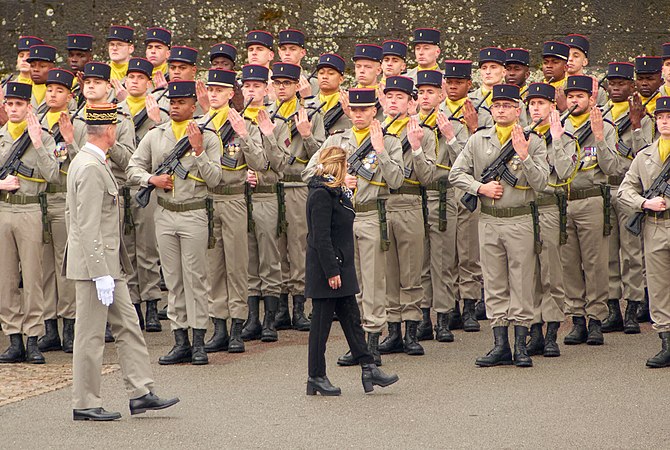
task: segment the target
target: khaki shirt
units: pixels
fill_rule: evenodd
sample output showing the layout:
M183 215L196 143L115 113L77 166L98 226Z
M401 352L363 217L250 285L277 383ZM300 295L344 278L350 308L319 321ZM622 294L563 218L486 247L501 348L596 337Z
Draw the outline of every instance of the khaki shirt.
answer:
M642 196L643 192L651 186L662 170L665 163L661 161L658 146L658 140L649 146L639 151L625 176L623 181L618 190L617 197L625 206L636 212L643 210L642 205L647 199ZM666 202L666 211L669 207L670 203Z
M620 158L616 151L616 133L614 127L608 122L604 122L604 137L603 141L596 141L595 137L592 133L582 145L578 147L579 152L578 165L578 170L570 184L570 189L586 189L594 187L602 183L607 183L607 176L617 176L620 172ZM572 135L578 140L580 135L591 125L589 119L576 131L569 120L565 124L565 131Z
M54 151L54 155L59 165L60 178L58 182L52 184L57 184L63 186L67 186L67 175L69 170L69 166L72 160L83 146L86 142L87 137L86 124L81 118L75 117L72 121L74 132L74 140L72 144L65 144L65 142L55 142L56 146ZM57 122L49 132L53 139L59 128ZM45 116L41 124L46 130L48 127L48 121ZM60 153L60 157L56 156L56 153Z
M550 129L543 137L547 150L547 156L549 167L549 173L547 186L537 193L552 194L565 191L571 179L577 172L577 152L576 139L568 133L564 133L560 140L555 141L551 138Z
M626 131L620 134L620 128L625 120L629 117L629 111L622 115L614 122L611 111L604 117L616 125L616 136L617 138L615 146L616 152L619 157L620 169L620 175L624 176L631 164L633 159L639 150L652 142L653 128L654 126L651 119L647 116L643 117L641 123L641 129L635 133L631 124Z
M444 179L448 179L449 174L452 166L463 149L470 136L469 130L465 124L463 119L458 119L454 118L449 120L454 130L454 137L448 142L439 130L436 124L433 130L438 138L438 152L436 156L436 168L433 181ZM453 115L444 101L439 108L439 112L444 114L449 118Z
M156 126L165 123L169 121L169 115L167 111L163 109L160 109L160 114L161 120L158 124L154 122L149 118L146 119L139 129L135 129L135 125L133 121L133 127L135 135L136 144L138 144L141 140L148 132ZM132 116L126 100L118 104L118 110L130 118L131 122L135 116ZM144 110L143 108L138 114Z

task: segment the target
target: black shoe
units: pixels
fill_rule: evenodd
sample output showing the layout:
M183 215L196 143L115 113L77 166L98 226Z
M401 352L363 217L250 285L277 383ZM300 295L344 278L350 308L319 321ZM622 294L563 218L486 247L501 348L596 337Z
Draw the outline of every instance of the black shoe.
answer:
M157 306L159 300L150 300L145 302L146 304L146 315L145 326L147 332L162 332L162 326L160 322Z
M42 352L57 351L62 349L62 346L58 330L58 323L57 319L49 319L44 321L45 325L45 334L38 339L38 344L39 348Z
M264 319L262 328L261 339L262 342L276 342L278 339L278 334L274 325L276 312L278 307L279 297L267 296L263 298L264 304Z
M476 300L466 299L464 301L462 319L463 317L463 330L467 332L480 332L480 325L477 320L475 310L475 306Z
M231 327L230 338L228 346L228 353L241 353L245 352L245 345L243 340L241 336L244 321L241 319L232 319L231 323Z
M422 319L417 329L417 341L434 340L433 327L430 312L430 308L421 308L422 312Z
M43 355L40 351L38 345L38 336L27 337L26 346L26 362L32 364L45 364L45 359Z
M164 308L159 311L158 312L158 319L161 320L168 320L167 309L167 304Z
M211 318L214 325L214 333L204 347L205 352L210 353L219 352L228 350L229 344L229 338L227 328L227 324L225 319Z
M10 340L10 344L4 353L0 354L0 363L18 363L26 361L26 350L24 346L22 334L16 333L9 336Z
M386 387L395 383L400 379L396 374L388 375L386 374L374 364L362 364L362 382L365 393L373 392L374 386Z
M288 330L292 328L292 324L291 319L289 312L289 294L283 293L279 296L278 308L275 317L275 321L274 325L276 330Z
M311 323L309 319L305 315L304 311L304 307L306 300L304 295L293 295L293 318L292 323L293 329L300 331L309 331Z
M245 341L259 340L261 337L262 327L259 318L259 307L260 297L256 296L249 296L247 301L248 303L248 317L243 327L241 338Z
M191 351L191 365L204 365L208 364L208 357L204 347L204 337L207 329L197 329L192 329L193 337L193 343Z
M515 336L515 341L513 361L515 366L520 367L532 367L533 363L531 358L528 354L526 344L528 333L528 328L522 326L516 325L514 326ZM540 326L540 333L541 331L541 323Z
M527 345L527 352L529 356L542 355L544 351L545 341L543 334L543 323L532 324L530 330L530 340Z
M627 300L627 304L625 313L624 324L624 334L640 334L640 327L637 321L637 313L639 308L640 302L637 301Z
M586 341L587 345L604 345L604 338L602 332L602 325L601 321L594 319L590 319L588 326L588 336Z
M75 323L75 319L67 319L63 318L63 333L62 348L64 352L69 354L73 353ZM39 346L39 340L38 343Z
M560 326L560 322L547 322L547 329L543 354L544 357L560 357L560 351L559 347L557 343L557 333Z
M483 299L478 301L477 302L475 306L475 317L478 321L487 320L487 316L485 303Z
M115 339L112 333L111 328L109 323L106 323L105 336L105 343L110 343L115 342Z
M602 332L604 333L617 332L624 331L624 324L623 319L620 308L619 300L615 299L611 299L607 301L608 309L608 315L606 319L602 322Z
M373 357L375 365L380 366L382 365L382 361L381 356L379 349L379 340L381 336L381 333L368 333L367 340L368 349Z
M573 326L572 330L565 336L564 341L564 345L577 345L581 344L586 343L587 339L586 318L582 316L573 316L572 318Z
M463 329L463 323L462 318L459 301L456 299L454 308L449 314L449 329L454 330Z
M640 305L637 315L637 322L642 323L651 322L649 307L649 303L648 288L645 288L645 296L643 301Z
M347 353L339 357L337 361L337 364L341 366L347 367L351 366L358 365L354 360L352 355L350 351L347 352Z
M659 337L662 341L662 350L653 357L648 359L645 366L652 368L659 368L670 367L670 332L659 332Z
M141 330L145 330L145 323L143 314L141 306L141 303L135 303L133 305L135 309L137 316L138 316L139 324Z
M180 400L179 398L165 399L160 398L151 392L141 397L135 399L131 399L129 403L129 408L132 415L140 414L150 410L160 410L165 409L178 403Z
M316 395L317 392L324 396L337 396L341 395L341 389L332 385L327 376L322 377L309 377L307 382L306 395Z
M424 350L422 346L418 343L417 338L417 330L419 322L417 321L405 321L405 334L403 342L403 350L407 355L414 356L420 356L425 354Z
M178 329L174 330L175 344L168 354L159 358L158 362L162 365L169 365L181 363L191 362L192 352L190 343L188 337L188 329Z
M454 342L454 336L449 327L450 319L451 314L447 313L437 313L437 322L435 330L436 334L436 338L438 342Z
M101 408L92 408L88 409L73 409L73 420L78 421L110 421L117 420L121 418L121 414L117 412L109 412Z
M401 322L388 322L388 334L384 340L379 344L378 349L379 353L382 354L403 353L404 349L403 346L403 342L401 330Z
M481 367L489 367L501 365L512 365L513 363L511 350L508 337L508 327L504 326L497 327L493 327L494 341L494 348L488 352L486 356L477 358L475 364Z

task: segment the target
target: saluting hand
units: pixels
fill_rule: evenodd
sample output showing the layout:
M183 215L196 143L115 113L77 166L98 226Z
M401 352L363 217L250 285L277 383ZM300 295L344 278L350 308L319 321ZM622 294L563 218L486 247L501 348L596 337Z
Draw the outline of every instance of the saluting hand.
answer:
M37 117L31 109L27 115L27 127L30 139L33 145L37 150L43 147L42 140L42 127Z
M590 119L591 123L591 129L593 133L594 137L596 141L604 141L604 122L601 110L597 106L593 106L591 109Z
M187 133L189 142L195 153L195 156L200 156L204 149L203 142L203 135L195 121L191 121L187 126Z
M197 101L203 111L207 112L210 108L210 104L207 92L206 86L202 80L198 80L196 83L196 93Z
M549 116L550 126L550 131L553 141L557 141L561 139L565 131L565 127L561 124L560 115L559 111L555 109L551 112Z
M161 123L160 108L157 101L153 96L149 94L146 98L145 105L146 110L148 118L152 121L157 124Z
M377 154L381 154L384 150L384 137L381 125L377 119L373 119L370 128L370 137L373 148Z
M415 151L421 148L421 141L424 135L423 130L418 121L415 117L411 117L408 123L407 127L407 137L413 151Z
M468 129L470 134L474 134L479 127L478 118L478 113L471 101L467 98L462 109L463 113L463 118Z
M351 116L351 110L350 108L348 95L347 91L341 89L339 95L339 100L342 108L345 115L350 118Z
M121 82L122 81L117 79L114 79L110 80L113 87L115 91L115 96L119 101L120 102L125 100L128 96L128 92L125 87Z
M384 88L382 83L380 83L377 88L377 98L385 115L389 115L386 111L386 98L384 92L383 93Z
M512 130L511 136L514 149L516 153L521 159L521 160L525 160L529 155L528 151L529 147L529 140L527 140L524 134L523 129L520 125L516 124Z
M228 115L228 119L230 122L232 127L235 132L240 138L245 139L248 135L248 133L244 119L235 109L231 108L230 107Z
M631 121L631 125L633 130L641 128L641 122L646 113L646 110L644 106L638 93L634 93L629 99L629 117Z
M568 109L567 100L567 98L564 91L564 89L561 85L561 87L557 87L555 91L555 96L556 106L559 111L562 112Z
M168 83L162 71L158 71L153 75L152 80L154 85L154 89L156 89L167 88L168 84Z
M298 91L300 95L300 97L304 99L305 98L312 96L312 91L311 86L309 82L306 77L302 76L301 76L298 83Z
M408 104L408 110L407 114L410 116L413 116L417 114L417 101L412 98L411 98Z
M306 109L302 108L298 112L296 117L296 127L303 139L309 138L312 134L311 127L311 123L308 118L308 115Z
M263 110L259 110L257 117L257 122L260 130L263 135L267 137L272 135L276 127L276 125L271 121L269 116L266 110L262 109Z
M450 142L455 136L454 130L450 120L444 113L440 112L437 115L436 120L438 128L443 136L444 136L447 142Z
M60 132L64 140L67 145L71 145L74 141L74 128L72 123L70 120L69 115L65 112L61 112L58 122Z

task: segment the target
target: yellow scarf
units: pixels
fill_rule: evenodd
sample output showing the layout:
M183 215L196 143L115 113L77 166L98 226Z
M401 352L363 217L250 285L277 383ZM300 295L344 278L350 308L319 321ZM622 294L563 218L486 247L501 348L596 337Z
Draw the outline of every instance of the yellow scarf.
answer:
M665 161L670 154L670 139L659 138L658 144L659 154L662 161L662 162L666 162Z
M400 134L404 129L408 123L411 117L407 116L404 118L395 120L387 130L387 133L398 136L400 136ZM388 124L394 119L389 116L384 122L384 126Z
M297 101L297 97L293 97L293 99L285 102L279 109L278 115L282 117L287 118L296 111L296 107ZM278 99L276 102L277 107L281 103Z
M65 111L49 111L46 116L49 130L53 129L54 125L59 121L61 114L61 113Z
M179 122L172 120L171 123L172 130L177 141L178 141L183 138L186 134L186 129L190 121L191 120L187 120Z
M161 73L167 74L168 66L167 62L164 62L164 63L160 65L153 68L152 73L152 77L158 73L159 72L163 72Z
M551 82L550 85L557 89L560 87L564 87L567 82L567 77L564 77L562 80L554 81Z
M654 99L649 102L646 106L646 109L649 114L653 115L655 111L656 107L656 103L659 96L657 92ZM648 97L640 96L641 100L643 104L647 102L648 101L650 97Z
M661 86L660 90L661 94L659 95L664 96L670 96L670 86L666 84L666 85Z
M146 96L138 97L129 95L126 99L127 104L131 114L133 117L145 108Z
M449 110L452 114L460 107L465 103L468 98L467 97L463 97L462 99L454 101L451 101L448 97L445 101L445 103L449 109Z
M431 70L435 70L439 71L440 69L438 64L435 64L434 66L426 68L423 68L419 66L416 67L418 73L418 71Z
M612 111L611 109L612 117L615 122L628 111L629 107L629 105L628 101L624 101L620 102L610 102L613 106Z
M429 117L423 113L419 113L419 121L430 127L435 127L436 123L437 115L437 111L434 111Z
M550 127L550 123L548 123L544 125L538 125L535 129L536 132L542 136L545 136L549 131Z
M481 89L482 98L486 97L489 93L490 91L486 89L482 86ZM492 104L492 101L493 95L491 95L486 98L486 104L489 108Z
M210 108L209 113L210 118L214 113L218 113L212 121L215 129L219 130L227 120L229 111L229 107L230 106L226 105L219 109Z
M324 108L323 106L322 111L326 112L336 106L339 101L339 90L334 93L329 95L326 95L319 93L319 100L321 103L325 103Z
M570 121L573 126L574 130L578 130L590 117L590 112L588 112L578 116L572 115L568 116Z
M501 146L504 146L511 137L512 131L516 123L508 126L501 126L497 124L495 126L497 136Z
M16 123L11 122L7 122L7 128L13 140L17 140L23 133L27 127L27 121L23 120L22 122Z
M370 133L369 127L359 130L355 127L352 127L352 130L356 139L357 143L359 147L364 140Z
M379 85L378 84L370 86L364 86L359 83L358 83L356 87L356 88L361 89L359 88L375 89L375 90L377 89Z
M258 107L259 108L249 106L245 111L244 116L244 117L249 119L255 124L257 124L257 117L260 110L264 110L265 108L264 106Z
M110 78L113 80L121 80L126 77L128 66L128 62L122 63L117 63L112 61L110 62L111 72Z
M34 84L31 78L29 77L25 77L21 74L19 74L16 81L20 83L28 84L32 85Z
M41 105L43 102L45 98L46 92L46 84L33 84L32 91L32 93L37 103L37 105Z

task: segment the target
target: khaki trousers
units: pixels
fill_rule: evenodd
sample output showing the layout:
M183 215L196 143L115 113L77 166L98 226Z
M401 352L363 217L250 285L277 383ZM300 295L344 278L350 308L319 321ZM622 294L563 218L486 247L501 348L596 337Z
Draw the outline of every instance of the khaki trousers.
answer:
M534 301L534 313L533 324L548 322L564 322L564 312L565 294L563 284L563 274L560 256L560 218L558 206L544 206L539 208L539 220L541 232L542 251L537 257L537 262Z
M643 232L644 244L644 255L646 266L646 274L649 293L649 306L654 329L658 332L670 332L670 275L670 228L670 220L654 219L646 216Z
M482 275L482 269L480 265L480 249L478 231L478 224L480 216L479 208L472 213L464 207L460 200L465 192L455 188L455 198L458 214L457 219L456 242L456 249L457 253L459 274L458 279L458 291L460 299L481 299Z
M279 238L279 247L281 256L283 293L290 293L294 295L304 295L305 263L307 230L306 213L306 205L308 190L307 186L293 187L285 186L286 219L288 223L287 232Z
M248 273L248 296L279 296L282 283L281 256L279 250L279 239L277 235L278 207L277 195L273 193L264 193L262 194L253 194L253 210L254 230L248 233L248 252L249 256Z

